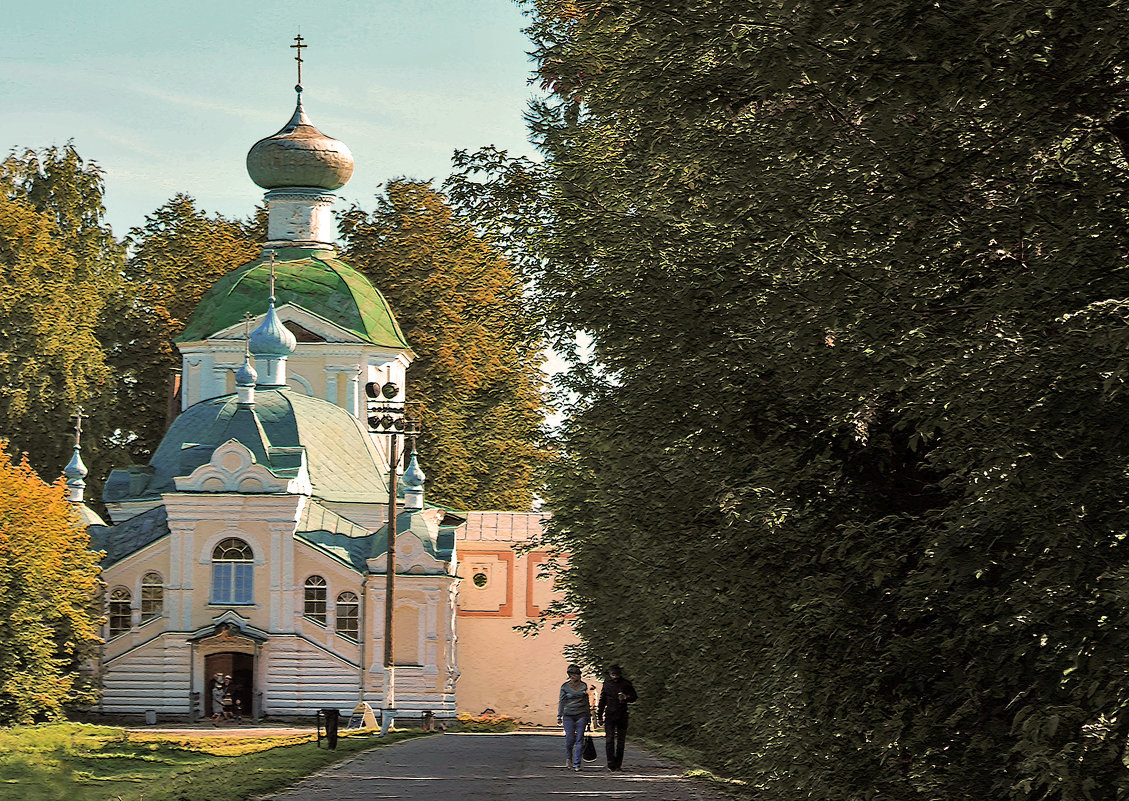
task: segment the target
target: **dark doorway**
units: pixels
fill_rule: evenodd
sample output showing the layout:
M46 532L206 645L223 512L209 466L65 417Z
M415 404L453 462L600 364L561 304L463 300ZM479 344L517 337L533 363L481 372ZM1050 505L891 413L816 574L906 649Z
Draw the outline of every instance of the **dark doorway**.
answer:
M205 657L204 707L205 717L209 717L216 712L221 710L213 709L212 692L217 675L231 676L231 696L237 701L240 714L245 717L253 715L251 702L254 689L254 656L250 654L231 652L212 653Z

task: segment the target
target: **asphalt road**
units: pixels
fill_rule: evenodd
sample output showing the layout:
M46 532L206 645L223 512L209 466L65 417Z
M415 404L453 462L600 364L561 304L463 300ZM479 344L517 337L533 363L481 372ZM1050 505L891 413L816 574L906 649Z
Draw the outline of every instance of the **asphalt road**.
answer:
M520 733L514 734L447 734L410 740L388 747L371 750L305 779L285 792L267 797L272 801L355 801L375 799L394 799L440 801L562 801L569 798L636 799L643 801L721 801L727 797L699 780L682 778L678 767L647 754L628 743L622 771L608 772L604 764L602 738L597 738L600 758L575 772L565 766L564 741L562 736Z

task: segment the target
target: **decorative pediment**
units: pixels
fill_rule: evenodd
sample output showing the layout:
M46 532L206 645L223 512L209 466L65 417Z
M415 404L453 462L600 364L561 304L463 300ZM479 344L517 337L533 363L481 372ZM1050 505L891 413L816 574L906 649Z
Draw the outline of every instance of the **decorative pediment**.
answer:
M396 537L396 574L405 573L431 575L439 575L446 574L448 565L429 554L420 538L413 531L399 532ZM386 572L387 554L385 553L366 561L371 572L380 573Z
M208 640L221 641L238 641L265 642L269 637L268 633L251 625L248 618L243 617L233 610L229 609L212 619L209 623L193 632L187 639L191 642L199 642Z
M176 489L181 492L216 492L254 494L281 494L312 495L312 488L303 451L296 476L291 477L277 476L266 467L257 463L254 454L245 446L232 438L214 450L208 463L199 466L190 475L175 477Z
M283 324L292 330L301 342L359 343L364 341L353 332L345 329L326 319L299 306L289 303L276 308L276 313ZM216 332L207 339L238 340L244 336L244 323L242 321ZM251 319L251 325L255 326L262 321L264 314ZM298 337L300 331L302 336Z

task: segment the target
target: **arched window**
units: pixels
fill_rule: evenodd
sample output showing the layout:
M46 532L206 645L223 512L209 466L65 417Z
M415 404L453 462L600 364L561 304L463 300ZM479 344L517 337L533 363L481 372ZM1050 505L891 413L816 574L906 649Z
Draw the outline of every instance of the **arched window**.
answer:
M307 578L304 587L304 616L309 619L324 626L327 624L327 585L323 577L315 575Z
M336 606L336 625L337 633L354 640L358 639L359 625L359 607L357 595L352 592L343 592L337 597Z
M114 638L129 631L132 625L131 594L127 588L119 587L113 590L110 596L108 613L109 619L109 638Z
M141 622L143 623L161 616L163 611L163 581L159 573L151 572L145 574L142 579L141 590Z
M211 603L216 604L253 604L253 552L245 542L236 538L229 538L220 542L213 551L212 594Z

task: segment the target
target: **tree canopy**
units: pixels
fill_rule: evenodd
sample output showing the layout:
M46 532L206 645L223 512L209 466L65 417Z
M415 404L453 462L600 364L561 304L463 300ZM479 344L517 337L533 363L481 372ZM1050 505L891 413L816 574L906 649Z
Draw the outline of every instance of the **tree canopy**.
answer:
M6 443L0 441L0 582L0 725L27 723L60 717L65 706L92 703L96 698L90 673L77 670L94 657L100 644L101 591L99 585L98 555L88 550L90 541L79 525L74 509L65 499L65 485L61 479L50 486L39 479L25 458L17 465L10 460Z
M112 390L101 333L104 305L119 285L123 251L103 221L101 172L95 164L84 162L71 145L11 154L0 165L0 335L0 435L9 439L12 450L28 452L34 463L49 479L59 475L70 456L70 417L80 404L90 412L92 432L85 457L94 470L106 471L113 458Z
M107 333L110 345L110 363L117 383L116 403L121 410L131 410L120 418L128 421L128 429L123 437L135 462L146 462L160 442L167 428L172 377L181 364L172 340L182 332L203 294L224 274L256 257L261 249L251 228L253 222L244 223L198 209L194 198L179 193L147 217L143 226L131 229L126 241L130 247L123 285L109 318L114 322Z
M401 180L390 182L371 214L355 207L344 215L342 228L347 260L365 273L387 297L416 356L408 374L408 398L422 403L424 432L417 445L427 473L429 499L462 509L527 509L531 506L546 454L541 445L540 428L544 413L541 366L543 342L524 297L522 282L502 255L455 215L442 196L427 183Z
M1129 18L1125 4L828 2L539 0L530 4L534 55L549 98L529 111L545 163L508 161L492 150L463 156L451 196L483 222L522 237L515 256L535 278L555 342L591 335L591 358L575 361L570 381L577 398L561 434L566 458L549 477L550 539L571 555L565 586L591 663L623 663L641 693L639 721L649 733L695 745L754 784L761 798L1115 798L1129 789L1123 753L1129 732L1126 498L1127 195L1125 57Z

